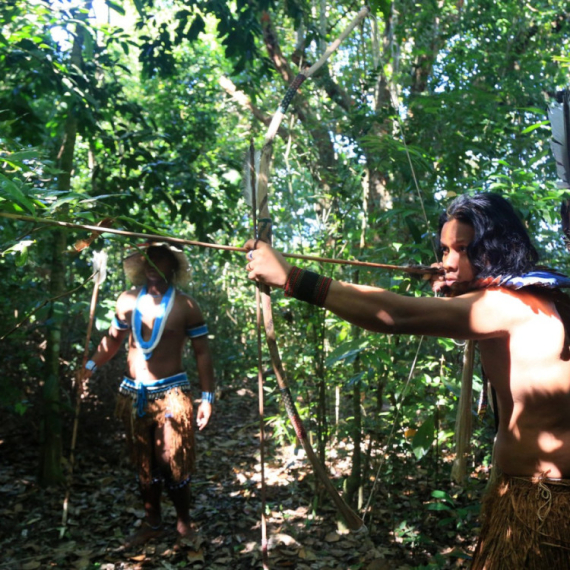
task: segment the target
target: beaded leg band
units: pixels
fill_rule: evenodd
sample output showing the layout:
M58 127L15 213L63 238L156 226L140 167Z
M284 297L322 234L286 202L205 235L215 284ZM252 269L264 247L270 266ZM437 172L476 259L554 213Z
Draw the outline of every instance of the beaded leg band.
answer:
M323 276L313 272L301 269L295 266L293 266L289 274L284 288L285 296L295 298L318 306L323 307L329 290L332 279Z

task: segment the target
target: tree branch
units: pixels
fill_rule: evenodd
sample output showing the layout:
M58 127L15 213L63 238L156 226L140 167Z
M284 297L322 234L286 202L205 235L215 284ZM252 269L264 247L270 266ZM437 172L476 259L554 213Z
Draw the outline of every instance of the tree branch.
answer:
M222 88L242 109L245 109L251 112L253 116L263 124L269 126L271 120L271 116L265 113L260 109L251 103L251 101L247 95L242 91L238 90L234 84L229 78L223 76L219 79L219 83ZM286 140L289 136L290 132L280 124L278 131L279 136Z

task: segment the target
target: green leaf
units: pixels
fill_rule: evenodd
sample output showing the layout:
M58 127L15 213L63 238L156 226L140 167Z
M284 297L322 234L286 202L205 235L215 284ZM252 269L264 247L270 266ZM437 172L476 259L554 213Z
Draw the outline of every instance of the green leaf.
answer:
M125 9L119 4L116 3L111 0L105 0L105 4L109 7L114 10L118 13L124 16L126 13ZM134 5L138 5L136 1ZM137 6L137 10L138 10L138 6Z
M405 221L411 233L415 243L419 244L422 243L422 235L421 231L417 225L411 217L405 217Z
M141 18L144 18L145 16L144 6L141 0L134 0L134 2L136 9L138 13Z
M349 363L354 361L355 358L362 352L367 349L369 345L368 341L364 341L360 339L356 339L343 343L336 348L326 360L326 366L331 366L343 360Z
M362 371L353 376L349 379L348 384L352 388L355 384L359 384L362 379L366 373L366 371Z
M432 497L441 501L442 502L432 503L428 505L428 510L439 511L446 511L454 509L455 504L453 499L447 492L440 490L434 490L431 494Z
M27 160L33 159L38 157L38 152L34 150L28 150L24 151L15 152L11 153L6 156L1 157L3 161L6 161L12 164L16 162L21 162Z
M30 212L35 215L35 209L33 203L27 198L19 187L11 180L2 174L0 172L0 187L4 189L9 196L16 202L17 202L26 208Z
M93 56L94 46L93 38L89 30L84 35L84 58L87 60L92 60Z
M412 446L413 452L419 462L422 458L427 454L435 439L435 425L433 416L431 416L419 428L412 441Z
M128 216L118 216L120 220L128 222L138 229L133 230L142 234L141 229L146 231L148 233L159 235L163 235L165 236L169 234L163 230L158 229L154 226L145 223L141 223L140 219L135 219Z
M26 265L28 258L28 247L25 246L21 248L21 249L17 254L15 262L16 266L19 267Z
M544 109L537 107L523 107L518 110L525 112L528 112L540 115L544 115L545 111Z
M454 502L452 498L447 492L440 490L433 490L431 494L432 497L438 499L444 500L450 503L450 504L454 504Z
M521 133L521 134L525 134L533 131L542 126L549 125L551 121L545 120L547 121L542 121L525 128Z
M28 250L29 246L37 242L33 240L25 239L2 251L1 253L2 257L11 252L16 252L16 256L19 256L24 249Z
M51 204L48 210L49 213L52 213L60 207L66 204L70 203L75 204L84 203L89 200L84 200L84 195L73 192L64 192Z
M428 510L435 511L448 511L452 509L452 507L451 506L444 503L430 503L427 507Z

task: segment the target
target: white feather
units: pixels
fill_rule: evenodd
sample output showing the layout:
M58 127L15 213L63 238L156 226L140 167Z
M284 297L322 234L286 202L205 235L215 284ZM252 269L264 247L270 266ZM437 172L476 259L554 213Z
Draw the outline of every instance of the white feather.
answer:
M93 254L93 269L95 274L96 274L94 278L98 284L102 284L106 277L107 265L107 253L102 250L98 252L96 250Z
M570 114L569 93L567 89L564 93L562 103L554 102L549 108L548 114L551 125L552 133L551 146L556 162L557 173L559 180L558 184L560 188L570 189Z

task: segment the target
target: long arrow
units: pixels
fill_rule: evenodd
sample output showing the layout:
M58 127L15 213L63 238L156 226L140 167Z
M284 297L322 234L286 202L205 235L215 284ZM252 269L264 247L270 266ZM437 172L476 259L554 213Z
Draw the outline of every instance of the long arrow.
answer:
M0 212L0 217L29 222L58 226L71 229L81 229L90 231L100 234L107 233L140 239L173 243L183 245L246 253L246 249L243 247L218 244L185 239L166 235L140 233L93 225L73 223L50 219ZM354 260L348 260L290 253L281 253L287 258L307 260L316 262L384 269L395 271L400 271L411 274L422 274L429 275L441 273L441 269L423 265L407 265L403 266Z

